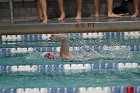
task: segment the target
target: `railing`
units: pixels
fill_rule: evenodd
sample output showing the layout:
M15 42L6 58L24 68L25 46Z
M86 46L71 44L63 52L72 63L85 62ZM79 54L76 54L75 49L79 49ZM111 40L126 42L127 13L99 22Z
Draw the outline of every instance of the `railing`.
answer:
M14 22L13 9L13 7L12 0L9 0L10 13L10 23L13 24Z
M14 23L14 19L13 6L13 1L18 2L22 0L1 0L0 2L8 2L9 4L10 16L10 23L13 24ZM27 1L35 1L33 0L25 0ZM24 1L24 0L23 0L23 1Z

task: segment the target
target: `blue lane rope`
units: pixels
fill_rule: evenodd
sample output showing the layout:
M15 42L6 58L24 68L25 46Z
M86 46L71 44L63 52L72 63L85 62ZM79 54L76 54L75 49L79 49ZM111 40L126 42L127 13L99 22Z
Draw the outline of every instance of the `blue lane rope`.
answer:
M15 66L17 65L11 66L0 66L0 72L2 73L17 72L63 72L71 70L85 70L94 71L95 69L99 69L97 70L102 69L126 69L124 68L131 69L136 69L140 67L138 63L96 63L94 64L67 64L61 65L63 64L55 65L23 65Z
M121 87L115 86L111 86L113 87L72 87L68 88L70 87L66 88L19 88L13 89L15 88L9 89L0 89L0 93L86 93L84 92L89 93L95 92L98 93L127 93L126 90L128 87L132 87L134 88L134 92L132 93L136 92L134 93L140 93L140 86L124 86L126 87L122 86L124 87L119 86Z
M90 39L94 38L105 39L116 39L120 40L125 39L129 39L140 38L140 34L139 31L135 31L137 32L113 32L97 33L75 33L67 34L68 38L71 39L87 39L85 38ZM48 39L48 37L51 35L49 34L28 34L24 35L2 35L1 38L2 41L39 41L43 40Z

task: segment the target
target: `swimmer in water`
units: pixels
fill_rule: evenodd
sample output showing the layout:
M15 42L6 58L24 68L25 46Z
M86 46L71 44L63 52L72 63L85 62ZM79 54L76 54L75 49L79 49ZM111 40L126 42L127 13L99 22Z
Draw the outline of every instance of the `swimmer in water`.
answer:
M103 58L109 59L116 58L127 58L131 57L131 52L129 51L129 47L127 50L126 48L122 50L122 48L120 49L116 49L118 50L112 51L110 50L109 54L105 54L101 52L98 52L88 46L81 44L81 46L78 52L76 53L79 53L75 55L70 52L69 48L69 44L67 36L64 34L52 34L50 37L51 40L61 40L60 56L60 58L56 56L58 55L55 54L50 52L46 52L42 54L41 55L45 58L57 60L62 59L62 61L66 61L79 62L87 60L93 60Z
M89 47L85 46L82 47L87 48L87 50L91 50L92 51L88 51L88 52L84 50L81 49L81 53L79 50L80 53L77 55L72 54L69 49L69 44L67 36L64 34L52 34L50 37L51 40L59 40L57 39L61 40L60 56L60 58L57 57L57 55L50 52L46 52L41 55L45 58L57 60L61 59L63 61L76 62L80 62L86 60L90 60L97 59L101 57L100 54L99 54L95 51L90 49Z
M66 35L62 34L52 34L50 37L51 40L55 40L60 39L61 41L60 55L61 60L62 59L66 58L67 59L73 59L76 57L70 52L69 47L69 45L68 40ZM46 52L41 55L45 58L58 60L56 59L58 59L57 55L49 52Z

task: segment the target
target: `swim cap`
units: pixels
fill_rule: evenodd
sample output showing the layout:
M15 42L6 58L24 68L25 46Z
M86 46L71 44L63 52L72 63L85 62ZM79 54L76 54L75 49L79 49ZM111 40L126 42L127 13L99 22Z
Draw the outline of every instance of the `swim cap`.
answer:
M49 52L45 52L41 55L45 58L53 59L57 59L57 56L54 54Z

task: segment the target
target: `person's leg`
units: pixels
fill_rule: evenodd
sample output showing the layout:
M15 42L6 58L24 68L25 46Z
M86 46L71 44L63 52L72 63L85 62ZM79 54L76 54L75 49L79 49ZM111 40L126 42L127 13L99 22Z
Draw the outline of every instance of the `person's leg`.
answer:
M111 17L109 18L114 17L121 17L121 16L114 14L112 10L113 8L113 0L107 0L108 6L108 17Z
M69 47L69 43L67 38L68 37L63 34L59 34L55 35L57 34L52 34L50 38L52 40L60 39L61 41L60 55L61 58L74 58L75 56L70 52Z
M45 24L48 22L47 9L47 5L46 0L38 0L40 1L40 5L42 12L43 16L43 20L42 23Z
M61 14L59 18L57 19L60 21L64 20L65 19L65 15L63 3L63 0L57 0L58 2L59 9Z
M133 0L134 4L134 15L133 13L132 17L138 17L139 15L139 0Z
M38 21L40 21L40 23L43 19L42 10L40 4L41 6L40 1L41 0L38 0L37 3L38 15Z
M94 4L95 10L94 9L95 13L95 17L99 17L99 0L94 0Z
M82 0L77 0L77 14L75 18L76 20L80 20L81 19L81 15L82 5Z

